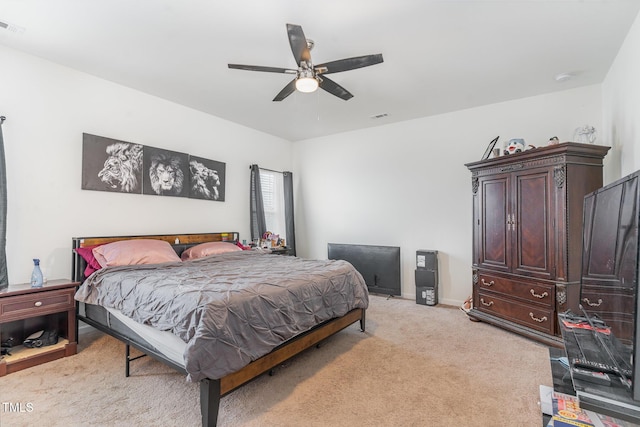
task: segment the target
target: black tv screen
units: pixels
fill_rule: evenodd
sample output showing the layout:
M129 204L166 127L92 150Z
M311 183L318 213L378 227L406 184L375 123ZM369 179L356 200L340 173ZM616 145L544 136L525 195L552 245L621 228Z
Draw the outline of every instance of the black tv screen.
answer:
M632 382L632 398L635 402L636 410L640 414L640 367L637 363L640 358L640 291L638 284L640 268L640 248L638 228L640 224L640 171L637 171L585 196L584 201L582 266L580 296L580 303L588 315L600 319L611 329L611 335L623 344L623 349L602 349L602 357L606 359L612 354L619 354L629 362L633 369Z
M392 246L384 246L328 243L328 258L348 261L362 275L369 290L372 293L388 295L401 295L400 256L400 248Z

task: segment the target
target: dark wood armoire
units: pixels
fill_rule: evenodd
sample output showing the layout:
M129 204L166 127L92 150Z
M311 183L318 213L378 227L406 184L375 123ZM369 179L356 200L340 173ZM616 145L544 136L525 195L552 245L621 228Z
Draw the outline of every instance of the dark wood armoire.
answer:
M471 163L465 165L472 173L473 238L472 255L473 306L468 315L474 320L480 320L553 346L562 346L557 317L557 313L570 309L577 310L580 291L584 196L603 186L602 170L603 159L610 147L567 142Z

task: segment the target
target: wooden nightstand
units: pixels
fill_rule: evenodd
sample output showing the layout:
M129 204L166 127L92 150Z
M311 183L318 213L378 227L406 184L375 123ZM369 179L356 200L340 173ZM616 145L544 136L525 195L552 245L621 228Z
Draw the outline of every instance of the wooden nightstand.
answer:
M3 343L13 337L13 346L10 350L11 355L4 355L0 362L0 376L77 353L76 319L76 307L74 295L79 283L64 279L47 281L42 288L31 288L29 284L11 285L7 288L0 291L0 336ZM26 348L21 345L24 339L35 332L46 329L54 329L58 331L59 337L57 344L38 348Z
M266 250L269 251L273 254L284 255L289 255L290 249L291 248L285 247L274 247Z

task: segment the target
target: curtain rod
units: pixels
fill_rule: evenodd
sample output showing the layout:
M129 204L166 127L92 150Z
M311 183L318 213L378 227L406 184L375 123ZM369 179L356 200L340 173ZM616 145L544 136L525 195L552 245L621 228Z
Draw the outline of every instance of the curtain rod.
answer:
M276 173L284 173L286 172L274 170L266 168L260 167L259 168L260 170L264 170ZM251 166L249 166L249 169L251 169Z
M266 168L262 168L262 167L259 169L264 170L276 173L284 173L283 171L279 171Z

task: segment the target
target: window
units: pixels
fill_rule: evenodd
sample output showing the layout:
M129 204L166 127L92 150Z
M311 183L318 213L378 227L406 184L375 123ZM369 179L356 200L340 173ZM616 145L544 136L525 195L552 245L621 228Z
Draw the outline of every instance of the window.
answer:
M265 219L267 230L278 235L285 240L287 239L286 232L285 212L284 203L284 191L283 174L281 173L260 169L260 182L262 191Z

